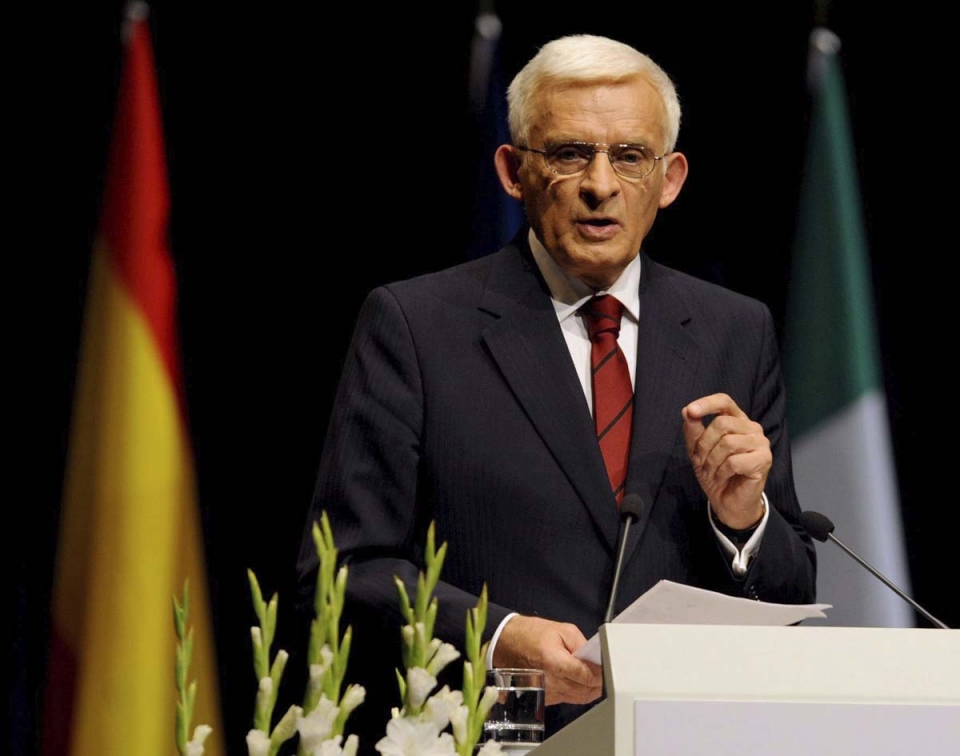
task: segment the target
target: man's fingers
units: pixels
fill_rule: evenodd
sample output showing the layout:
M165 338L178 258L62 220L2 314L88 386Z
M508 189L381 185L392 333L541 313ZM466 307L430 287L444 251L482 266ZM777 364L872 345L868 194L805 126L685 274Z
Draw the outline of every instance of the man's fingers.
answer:
M602 667L575 658L571 653L587 641L576 626L568 623L559 623L535 617L518 616L511 619L504 627L495 649L494 663L498 666L519 666L543 669L546 675L546 703L587 703L599 697L602 692Z
M688 455L692 460L696 447L697 443L704 430L703 426L699 419L689 416L685 407L682 413L683 421L683 431L685 443Z
M602 683L602 668L594 664L578 659L568 653L558 653L551 656L547 661L556 675L568 681L572 685L587 687L594 687Z
M702 420L711 415L727 415L735 417L748 417L730 396L724 393L718 393L697 399L686 406L683 410L685 419L688 415L691 420Z
M561 638L565 641L563 649L554 649L546 660L547 672L547 703L587 703L597 699L602 694L602 668L596 665L576 658L570 653L585 641L579 631L574 628L581 641L572 648L567 647L565 634L561 629Z
M769 451L769 442L759 424L748 420L731 418L717 418L710 428L706 429L697 443L690 459L701 466L705 474L712 475L728 462L732 458L750 454L756 451ZM738 464L737 470L746 470L742 459Z
M697 399L682 409L684 439L688 454L701 487L721 521L732 527L748 526L762 516L761 497L766 478L772 466L772 456L769 442L761 425L751 420L728 394L718 393Z
M587 641L577 627L569 623L562 623L536 617L519 615L510 619L504 626L494 651L494 662L497 667L524 667L541 668L547 658L553 657L574 659L571 653Z
M602 685L589 688L581 686L571 687L564 686L562 680L555 680L552 685L549 679L546 685L545 705L553 705L559 703L586 704L598 699L602 693Z
M698 464L709 454L718 439L731 428L729 421L736 422L749 419L728 394L718 393L695 400L682 409L684 439L688 454L693 461Z
M758 449L750 452L740 453L728 457L716 470L715 477L720 485L722 486L735 477L741 477L753 480L762 480L772 460L769 449Z
M546 693L547 703L587 703L594 700L602 694L602 671L600 667L586 663L582 663L584 668L570 676L571 670L557 668L547 671L546 682Z

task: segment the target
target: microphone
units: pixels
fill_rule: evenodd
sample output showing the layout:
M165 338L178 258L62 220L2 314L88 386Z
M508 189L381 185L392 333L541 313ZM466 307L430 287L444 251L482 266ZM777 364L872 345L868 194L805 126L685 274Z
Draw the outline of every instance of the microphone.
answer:
M617 558L613 575L613 581L604 620L604 624L610 622L613 617L625 552L628 533L631 524L638 520L645 506L641 497L635 493L627 493L620 504L619 512L621 521L618 538Z
M891 589L934 625L943 629L949 629L948 626L933 616L877 570L854 552L835 536L833 534L835 527L832 521L826 516L820 513L812 511L803 511L800 516L800 524L812 538L821 542L826 542L829 538L843 550Z

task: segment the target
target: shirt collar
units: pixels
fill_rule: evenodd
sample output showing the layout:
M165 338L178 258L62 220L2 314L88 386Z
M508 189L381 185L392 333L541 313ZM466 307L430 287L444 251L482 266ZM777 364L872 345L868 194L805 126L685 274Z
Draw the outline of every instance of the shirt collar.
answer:
M639 286L641 271L641 262L639 254L631 261L618 278L608 289L596 292L589 286L577 278L566 274L556 262L536 236L531 228L528 237L531 251L550 292L560 322L574 314L594 295L609 294L615 297L623 306L634 322L638 322L639 308Z

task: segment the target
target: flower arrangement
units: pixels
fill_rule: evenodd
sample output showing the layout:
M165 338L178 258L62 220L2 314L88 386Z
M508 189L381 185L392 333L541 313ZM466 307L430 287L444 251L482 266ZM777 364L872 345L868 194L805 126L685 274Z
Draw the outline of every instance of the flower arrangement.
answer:
M301 707L291 706L271 731L270 726L281 680L289 654L282 648L270 664L269 656L276 628L278 597L275 593L268 603L264 603L259 584L253 572L248 569L248 574L255 612L261 624L251 628L254 668L258 681L253 727L246 736L249 756L276 756L282 743L293 737L297 732L297 723L304 713Z
M345 736L346 722L352 711L364 701L365 689L357 684L343 687L352 638L352 627L339 633L348 573L346 565L336 569L337 551L326 512L312 530L319 566L308 652L309 678L301 707L293 705L271 728L279 687L289 654L281 648L271 662L270 652L276 629L278 598L275 593L266 603L254 572L247 570L257 625L251 628L254 670L258 681L252 728L246 738L249 756L278 756L283 745L298 735L297 756L356 756L359 741L355 735ZM484 686L486 645L481 642L487 611L487 589L484 585L478 604L468 612L462 690L452 690L446 685L436 691L438 674L461 655L452 645L432 636L439 603L434 595L448 544L436 548L435 526L432 522L427 533L424 571L420 571L413 603L402 580L395 579L406 624L401 629L404 671L396 670L402 707L394 708L384 736L375 746L381 756L494 756L501 753L500 744L490 741L478 747L485 717L496 699L497 689ZM181 756L200 756L211 727L198 724L191 740L187 739L196 693L196 681L186 684L193 645L192 630L187 628L189 586L185 583L182 601L174 597L174 617L178 640L175 671L178 700L176 714L176 741Z
M481 732L486 715L496 699L497 689L491 686L483 690L485 645L480 643L482 631L486 623L487 591L484 585L478 605L468 613L466 637L467 658L464 663L463 691L451 691L447 685L431 695L438 683L436 675L461 654L451 645L432 636L439 602L433 595L446 553L446 543L437 550L435 546L435 527L432 523L428 530L425 557L426 572L419 572L416 599L412 605L402 580L395 578L406 623L401 630L405 676L396 671L403 707L394 710L392 719L387 723L386 735L375 747L382 756L472 756ZM487 742L479 752L485 756L501 753L499 743ZM452 735L444 731L451 724Z

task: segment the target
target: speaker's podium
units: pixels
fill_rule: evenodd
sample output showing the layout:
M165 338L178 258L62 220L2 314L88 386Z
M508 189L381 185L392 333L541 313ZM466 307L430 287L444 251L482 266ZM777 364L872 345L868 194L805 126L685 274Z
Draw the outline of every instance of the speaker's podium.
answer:
M783 756L822 754L841 756L960 756L960 630L910 629L633 624L610 623L600 628L606 697L600 703L530 752L534 756Z

